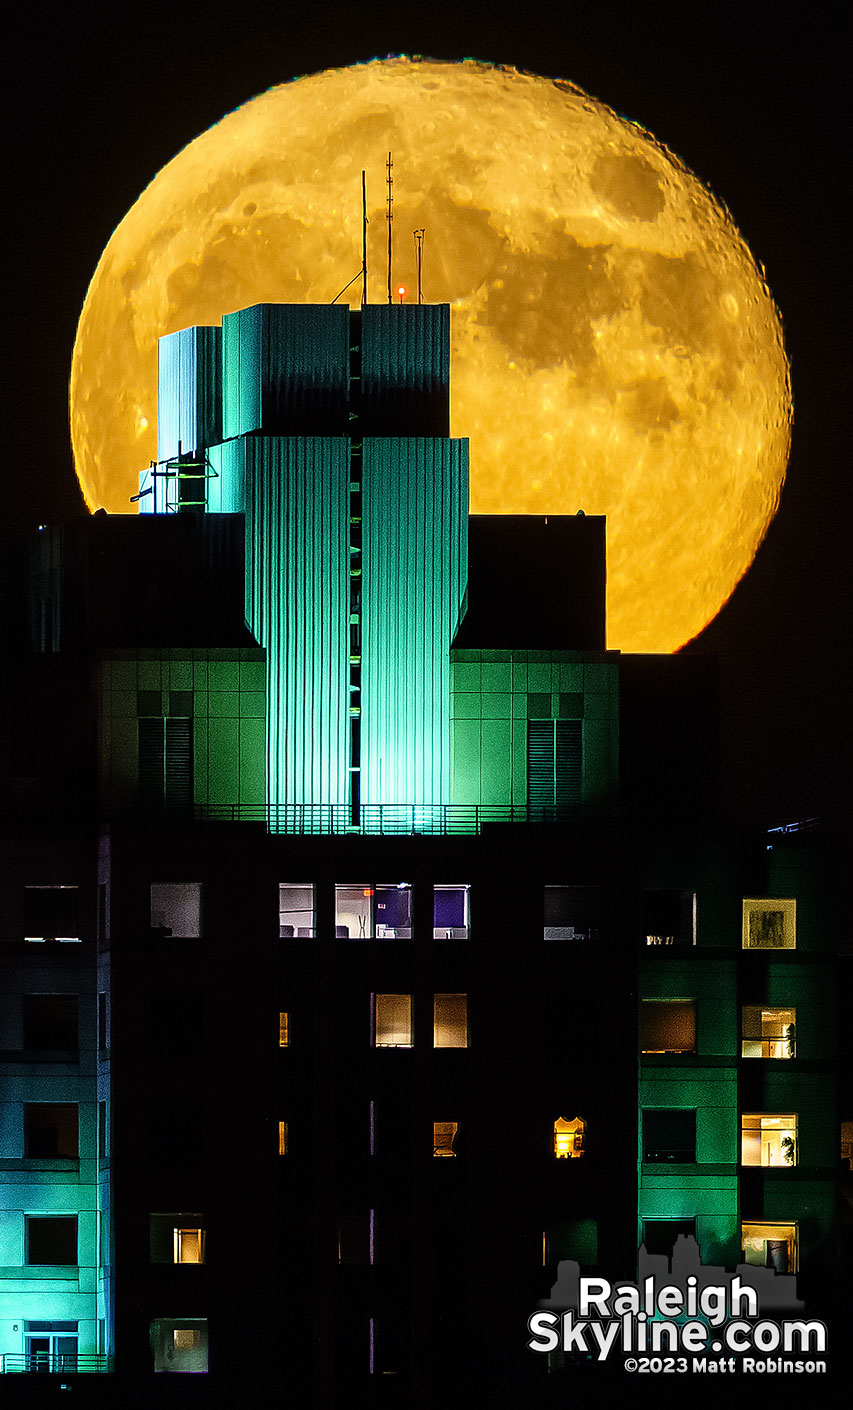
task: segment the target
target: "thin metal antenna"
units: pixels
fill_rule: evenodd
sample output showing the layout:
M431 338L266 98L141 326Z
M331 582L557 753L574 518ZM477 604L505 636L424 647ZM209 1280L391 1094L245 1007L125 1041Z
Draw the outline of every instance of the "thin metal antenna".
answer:
M362 298L362 305L366 304L368 300L367 244L367 231L368 223L366 199L366 172L362 170L362 199L363 233L362 272L363 281Z
M393 182L392 171L392 154L389 150L386 166L387 172L387 185L388 189L387 202L388 246L387 263L388 267L387 271L388 285L387 289L388 297L388 304L392 303L392 208L393 203L392 186Z
M418 305L422 305L423 301L422 290L422 272L423 246L425 231L424 227L413 231L416 246L417 270Z

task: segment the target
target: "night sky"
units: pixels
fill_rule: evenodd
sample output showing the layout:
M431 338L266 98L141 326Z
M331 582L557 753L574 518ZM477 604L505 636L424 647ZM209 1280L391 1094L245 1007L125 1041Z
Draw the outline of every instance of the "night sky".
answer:
M73 473L67 422L67 385L76 323L91 275L115 226L162 165L221 116L261 91L295 76L396 52L448 59L470 56L571 80L659 137L726 203L767 277L784 321L795 399L794 449L779 512L750 572L716 621L687 649L718 654L722 681L724 774L732 804L770 822L845 812L850 756L846 719L850 689L850 506L847 408L851 405L849 260L841 229L849 163L843 42L826 6L799 6L796 23L783 22L781 5L689 3L524 3L502 16L493 0L467 0L456 9L432 5L323 5L299 8L247 0L226 6L154 2L143 7L69 6L57 20L35 5L15 16L23 29L7 53L6 91L12 132L4 232L5 429L5 523L12 529L85 512Z

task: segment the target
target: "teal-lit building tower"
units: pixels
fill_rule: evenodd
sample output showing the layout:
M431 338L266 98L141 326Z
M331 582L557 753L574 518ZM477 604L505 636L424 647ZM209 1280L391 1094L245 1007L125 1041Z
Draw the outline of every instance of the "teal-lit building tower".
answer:
M450 801L450 645L461 618L467 571L467 442L449 438L449 306L322 306L261 305L224 316L222 328L190 328L160 341L159 463L141 477L140 511L234 513L245 516L245 621L267 660L266 769L264 803L270 826L287 831L340 831L393 825L388 808L401 806L400 827L430 826L433 811Z

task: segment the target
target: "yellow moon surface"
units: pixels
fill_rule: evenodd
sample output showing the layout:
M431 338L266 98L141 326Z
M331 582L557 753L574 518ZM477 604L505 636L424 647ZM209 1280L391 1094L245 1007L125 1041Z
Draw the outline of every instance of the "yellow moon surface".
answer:
M129 513L139 471L156 455L157 337L191 324L218 323L226 312L260 302L330 302L361 268L361 169L367 170L370 302L387 300L386 156L393 152L394 280L417 298L414 230L423 229L423 299L451 303L451 434L470 438L472 513L606 514L608 645L624 651L666 652L678 649L713 618L748 568L776 509L788 458L791 416L790 382L779 317L761 271L726 210L673 154L646 132L569 83L470 61L458 63L391 58L294 80L251 100L193 141L159 172L114 232L95 271L81 315L71 364L71 422L76 468L88 506ZM360 302L360 279L344 297Z

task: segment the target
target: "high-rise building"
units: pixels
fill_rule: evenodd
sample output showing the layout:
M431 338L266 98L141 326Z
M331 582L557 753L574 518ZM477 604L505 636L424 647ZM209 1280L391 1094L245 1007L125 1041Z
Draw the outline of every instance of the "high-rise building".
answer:
M611 1277L634 1276L638 1245L669 1254L679 1233L696 1237L705 1262L793 1270L815 1291L841 1268L839 1145L853 1113L837 1086L839 995L845 991L821 831L743 834L728 824L717 795L714 668L702 659L622 656L604 645L604 521L594 517L467 517L467 443L449 437L449 309L444 306L265 306L160 340L159 460L140 476L139 513L44 528L29 548L18 638L11 638L2 925L0 1366L26 1399L39 1371L107 1402L152 1404L165 1394L230 1400L250 1386L324 1406L359 1395L374 1404L551 1403L590 1362L529 1351L527 1322L566 1258Z

